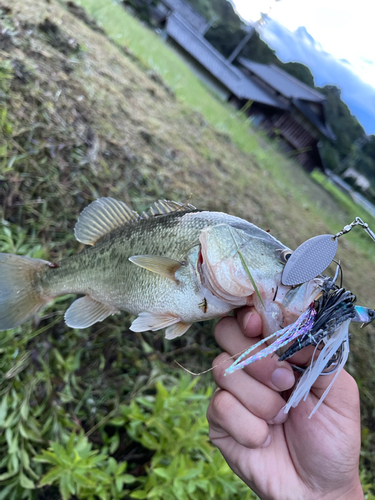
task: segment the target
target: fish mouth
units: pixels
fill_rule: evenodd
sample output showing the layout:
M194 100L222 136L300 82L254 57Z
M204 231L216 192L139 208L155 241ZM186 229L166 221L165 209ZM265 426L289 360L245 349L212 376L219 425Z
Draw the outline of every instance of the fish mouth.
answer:
M322 295L322 290L324 279L319 277L317 277L303 284L293 287L287 286L280 284L275 295L274 301L282 311L284 320L283 325L285 326L293 322L314 302L320 299Z

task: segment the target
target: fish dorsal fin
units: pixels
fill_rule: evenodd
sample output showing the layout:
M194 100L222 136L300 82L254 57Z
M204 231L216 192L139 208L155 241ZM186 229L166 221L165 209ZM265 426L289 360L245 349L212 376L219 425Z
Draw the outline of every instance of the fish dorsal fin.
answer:
M141 218L137 213L132 210L123 202L108 197L106 198L100 198L96 200L83 210L78 220L74 230L76 239L81 242L88 245L93 245L101 238L115 229L125 224L137 221Z
M178 211L195 211L196 207L188 203L186 204L181 204L181 203L169 200L158 200L151 206L147 212L143 212L142 217L147 218L154 216L166 215L167 214Z
M138 255L129 257L130 261L138 266L165 277L170 279L176 282L175 272L182 266L182 263L173 259L166 257L151 255Z

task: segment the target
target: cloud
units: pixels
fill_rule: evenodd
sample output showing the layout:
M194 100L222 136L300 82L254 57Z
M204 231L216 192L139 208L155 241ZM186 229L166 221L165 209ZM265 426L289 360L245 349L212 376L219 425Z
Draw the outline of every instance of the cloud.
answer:
M340 60L323 50L322 46L309 34L305 27L299 27L292 32L276 21L269 18L262 27L260 34L262 38L271 48L275 50L278 57L284 62L294 61L299 62L309 67L314 77L316 86L334 85L341 89L341 98L348 106L351 112L358 120L368 134L375 134L375 88L361 79L353 70L353 66L345 60Z

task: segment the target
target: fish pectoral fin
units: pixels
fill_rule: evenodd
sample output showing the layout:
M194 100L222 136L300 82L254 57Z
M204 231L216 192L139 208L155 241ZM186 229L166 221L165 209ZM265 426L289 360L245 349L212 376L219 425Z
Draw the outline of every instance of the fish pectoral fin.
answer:
M109 197L104 197L96 200L83 210L78 220L74 230L76 239L81 242L88 245L93 245L101 238L122 225L131 223L140 220L140 216L128 207L125 203Z
M182 321L179 321L179 322L172 325L167 328L165 334L165 338L170 340L178 337L181 336L190 328L191 324L188 324Z
M77 299L69 308L65 314L65 321L68 327L81 329L86 328L98 322L102 321L109 316L119 312L116 308L106 305L91 298L90 296L86 295L87 296Z
M180 318L167 313L165 314L161 314L145 312L141 312L138 316L132 323L129 330L136 332L155 331L164 328L169 327L174 324L180 322L181 320Z
M129 257L129 261L130 261L136 265L170 279L176 282L178 281L175 276L176 271L180 268L183 264L173 259L166 257L151 255L138 255Z

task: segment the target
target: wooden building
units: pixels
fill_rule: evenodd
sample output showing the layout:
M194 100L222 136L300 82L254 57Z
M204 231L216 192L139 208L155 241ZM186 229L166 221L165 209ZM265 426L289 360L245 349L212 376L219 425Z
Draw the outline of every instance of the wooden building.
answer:
M206 20L201 16L184 0L160 0L158 7L163 36L197 76L219 96L239 109L244 108L251 118L253 124L263 128L272 137L277 137L282 147L300 163L306 170L311 171L316 167L324 169L319 150L319 141L323 136L332 141L336 138L326 121L325 112L325 96L314 90L274 65L264 65L242 58L238 59L239 67L231 63L204 38L207 26Z
M281 103L280 109L267 107L255 101L249 108L249 113L253 118L254 122L266 130L270 136L277 136L283 143L286 149L294 153L297 161L310 171L317 167L324 169L319 152L319 141L323 136L332 141L336 140L333 132L326 120L325 107L326 97L274 65L263 65L240 57L239 62L245 75Z

